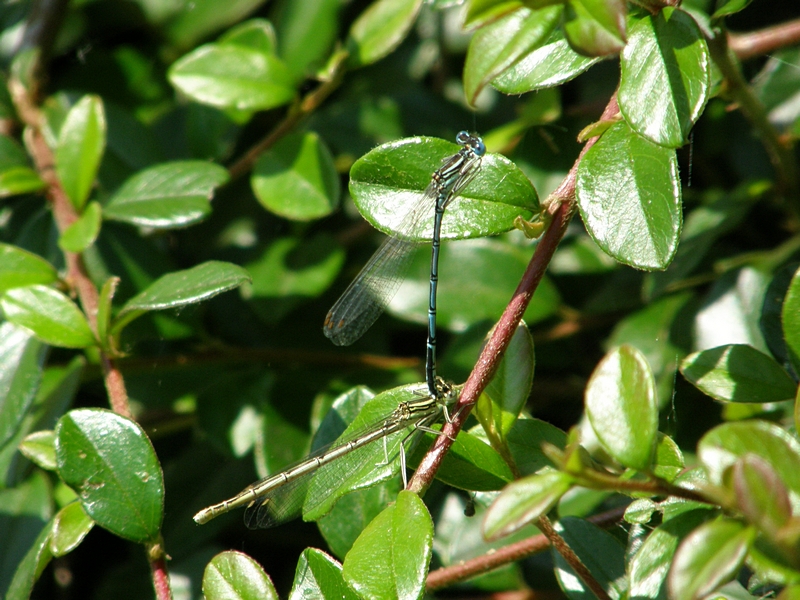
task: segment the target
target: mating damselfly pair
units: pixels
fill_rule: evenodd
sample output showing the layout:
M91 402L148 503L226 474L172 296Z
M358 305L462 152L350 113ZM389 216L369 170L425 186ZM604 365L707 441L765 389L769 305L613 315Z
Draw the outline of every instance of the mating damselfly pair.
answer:
M325 490L326 478L341 479L343 473L332 468L337 460L348 455L351 464L358 464L359 455L375 442L383 440L385 464L391 463L386 439L400 433L399 452L401 473L406 484L405 456L408 444L419 431L432 431L431 426L443 417L449 421L448 407L458 398L453 388L436 375L436 303L442 222L445 209L461 193L477 174L486 150L481 138L462 131L455 138L461 149L444 160L439 168L434 171L428 186L402 220L393 235L384 242L330 310L324 324L325 335L337 345L350 345L360 338L381 314L400 286L414 250L422 243L423 233L432 224L432 244L426 352L426 378L427 392L416 399L402 401L387 415L368 425L347 430L338 440L279 473L252 484L234 497L203 509L193 517L199 525L238 507L245 507L245 522L250 529L271 527L295 518L302 512L314 512L316 499L310 488L313 477L318 487Z

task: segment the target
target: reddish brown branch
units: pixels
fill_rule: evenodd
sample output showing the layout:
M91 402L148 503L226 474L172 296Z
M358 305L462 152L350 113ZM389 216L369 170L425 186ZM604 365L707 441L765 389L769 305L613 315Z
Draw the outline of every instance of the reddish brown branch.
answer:
M439 589L474 577L491 570L517 561L550 548L550 541L545 535L541 534L527 539L489 552L483 555L456 565L440 568L429 573L426 584L428 592ZM617 523L624 513L625 508L619 508L597 515L588 517L588 521L604 528Z
M728 46L741 61L757 56L768 54L778 50L800 44L800 19L792 21L746 34L736 34L732 33L728 35Z

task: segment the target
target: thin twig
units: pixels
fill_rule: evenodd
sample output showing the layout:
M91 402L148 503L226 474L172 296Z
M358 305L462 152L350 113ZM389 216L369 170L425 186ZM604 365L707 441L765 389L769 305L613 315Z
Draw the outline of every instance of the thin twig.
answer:
M791 47L800 44L800 18L779 25L744 34L728 33L728 45L740 60L744 60L774 52L783 48Z

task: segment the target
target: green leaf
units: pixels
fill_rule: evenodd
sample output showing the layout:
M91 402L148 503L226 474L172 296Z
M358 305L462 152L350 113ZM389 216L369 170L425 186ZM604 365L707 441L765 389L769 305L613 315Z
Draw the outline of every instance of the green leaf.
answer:
M221 35L218 39L218 43L239 46L253 50L259 51L265 54L276 54L277 50L277 37L271 22L265 19L255 18L236 25Z
M39 385L47 349L27 331L8 322L2 322L0 326L0 398L0 446L15 436L33 403Z
M620 262L641 269L665 269L676 253L681 227L681 190L674 151L656 145L635 134L622 122L610 128L585 155L579 166L576 187L576 195L582 218L590 235L605 252Z
M740 523L728 520L718 520L699 527L683 540L676 553L668 581L670 597L693 600L702 598L735 576L742 564L754 536L754 530L743 527Z
M351 27L345 45L350 55L349 60L351 67L365 66L376 62L394 50L406 36L410 30L422 5L422 0L375 0L356 20Z
M401 491L395 504L388 507L364 530L345 559L343 566L343 577L348 584L361 598L384 598L413 599L420 598L424 590L426 576L432 553L433 523L426 507L420 498L411 492Z
M254 168L251 183L255 196L266 209L287 219L302 221L314 220L330 214L338 204L340 185L331 154L320 138L315 133L307 132L305 134L286 137L272 148L260 156Z
M559 21L562 13L562 6L553 6L532 12L529 8L521 8L480 29L473 35L467 54L464 70L464 91L469 104L474 105L481 90L494 79L547 40Z
M58 557L68 554L79 545L94 526L94 522L85 512L80 502L72 502L60 510L53 519L53 528L49 543L53 556Z
M431 181L432 173L441 166L444 159L456 153L460 147L437 138L416 137L407 138L379 146L357 160L351 169L349 189L360 212L372 225L385 233L397 234L403 220L424 193ZM520 215L527 220L539 211L539 201L535 190L525 175L509 160L499 154L489 154L483 157L480 169L475 178L446 209L442 225L442 239L457 239L481 237L513 229L513 220ZM423 241L431 238L433 218L432 202L429 219L421 217L419 230L408 232L411 239Z
M119 332L125 325L145 312L179 308L188 305L198 303L235 288L250 280L249 274L242 268L235 264L217 261L209 261L188 269L169 273L161 277L125 304L119 313L113 327L115 332Z
M79 409L70 412L60 419L56 427L56 452L59 474L64 481L77 492L84 510L98 524L119 536L135 542L155 541L158 537L163 515L164 488L163 477L159 463L149 439L137 423L109 411L96 409Z
M222 109L234 109L242 111L266 110L287 104L295 97L294 78L286 65L273 54L234 44L207 44L194 50L177 61L170 68L168 74L170 82L181 92L199 103Z
M682 362L681 371L690 382L706 394L721 402L749 402L754 403L777 402L794 399L797 392L797 384L775 360L749 345L733 344L695 353L689 356Z
M567 442L567 437L565 432L551 424L537 419L527 418L520 418L515 421L513 426L507 435L506 441L519 471L524 475L533 474L548 466L554 467L553 463L545 455L541 449L544 442L563 450Z
M399 478L394 478L377 485L355 491L344 496L336 503L331 511L317 522L318 527L329 547L337 557L344 558L365 527L392 502L396 499L397 495L402 488L402 483Z
M500 318L530 258L530 253L503 241L489 238L452 243L443 243L439 263L439 278L437 302L437 328L460 332L482 321L495 321ZM408 273L395 296L388 305L388 311L393 315L406 320L426 325L430 285L431 247L421 246L411 258ZM549 278L543 277L523 318L529 324L537 323L555 314L561 302L557 289ZM464 272L471 274L468 278L461 277ZM471 302L464 302L464 298L470 298Z
M255 560L243 553L234 551L226 551L216 555L208 564L203 572L202 589L204 596L207 600L278 600L278 595L269 577Z
M321 600L358 600L358 596L347 586L343 578L341 565L331 557L322 551L312 548L306 548L299 558L291 591L289 595L289 600L303 600L311 598L317 598Z
M626 3L622 0L567 0L563 28L570 45L580 52L588 56L596 56L600 57L618 53L624 47L625 39Z
M795 372L800 372L800 269L798 269L792 278L785 296L782 309L782 314L783 332L790 360Z
M450 450L446 455L437 473L437 479L444 482L453 487L473 491L493 491L498 490L513 480L513 476L508 466L498 452L482 439L463 430L457 437ZM413 465L417 464L424 454L422 446L409 463ZM429 434L425 437L429 439L433 436Z
M508 485L487 511L483 524L484 537L489 540L510 534L547 513L572 486L572 476L560 471L549 471L526 477Z
M575 52L569 45L561 29L557 28L553 30L545 42L528 53L517 62L498 75L491 83L496 89L506 94L519 94L556 86L571 80L599 61L599 57L585 57Z
M788 488L793 508L796 512L800 507L800 443L789 433L777 425L768 422L752 420L752 421L725 423L710 430L700 441L697 448L697 458L707 471L711 484L724 485L726 471L741 457L747 454L753 454L763 459L777 472L784 484Z
M716 9L712 15L712 19L715 19L740 12L750 4L752 0L717 0L716 5Z
M734 464L731 476L731 482L738 507L747 519L772 538L776 536L778 530L787 524L792 516L792 508L788 493L778 474L769 463L756 455L746 454Z
M709 510L701 509L686 512L666 521L654 529L631 559L628 571L628 579L629 597L645 600L655 600L666 597L665 583L675 553L681 540L713 515Z
M48 262L39 256L16 246L0 243L0 292L17 287L23 287L35 284L48 284L56 281L58 276L55 268Z
M671 482L684 470L685 464L682 452L674 440L668 436L659 432L653 471L654 475Z
M28 157L23 149L11 138L5 135L0 135L0 198L37 191L45 187L45 183L39 178L37 173L29 165Z
M648 15L634 24L630 31L629 39L621 55L621 76L618 95L620 111L633 130L654 143L671 148L678 148L684 144L693 125L702 113L709 95L710 81L710 57L705 41L693 18L682 11L668 7L654 15Z
M297 77L301 77L317 67L324 61L337 37L338 14L342 7L338 0L295 0L285 6L276 24L279 31L280 55L292 73Z
M655 449L658 425L658 413L654 379L644 356L635 347L624 345L608 353L596 368L587 385L585 394L586 412L593 429L604 449L616 460L626 467L646 471L650 469Z
M613 598L623 597L624 589L619 585L625 574L625 548L614 536L585 520L573 517L563 517L554 527L568 545L587 568L597 583ZM593 595L555 548L551 548L556 576L562 589L571 600L583 600Z
M487 432L495 432L489 436L504 439L516 421L529 396L533 379L535 363L533 340L524 322L519 325L494 376L481 397L474 413Z
M49 543L52 528L52 524L48 523L41 531L24 557L17 568L5 596L5 600L28 600L31 596L34 585L53 556L50 550Z
M368 487L396 476L400 465L401 444L408 435L408 429L403 429L383 438L380 443L371 443L353 451L339 459L320 468L310 483L303 508L303 518L307 521L316 520L328 513L339 498L354 490ZM402 402L417 400L421 397L421 388L419 384L399 387L380 394L365 404L358 416L347 428L339 439L348 439L353 433L357 433L384 421L397 407Z
M26 287L8 290L0 299L0 305L8 321L29 329L41 340L51 345L72 348L85 348L95 344L95 338L82 312L66 295L52 288L40 284Z
M77 211L81 212L92 189L105 148L106 140L106 120L101 98L97 96L87 95L71 108L61 128L55 153L56 170L64 191Z
M47 470L55 471L57 467L55 449L55 432L52 430L43 430L32 433L25 437L19 447L20 452L27 458L34 462L40 467Z
M160 228L184 227L204 219L211 211L209 203L216 188L228 181L227 171L218 165L202 161L180 161L161 164L141 171L127 180L111 198L103 209L104 217L145 227Z
M85 208L82 215L65 230L59 238L59 247L64 251L76 253L82 252L92 245L99 234L102 220L102 210L100 204L96 202L91 202Z

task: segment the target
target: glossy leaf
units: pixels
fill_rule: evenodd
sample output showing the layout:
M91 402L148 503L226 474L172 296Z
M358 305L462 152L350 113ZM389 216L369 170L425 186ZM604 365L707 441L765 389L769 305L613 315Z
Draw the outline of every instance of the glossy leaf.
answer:
M622 597L624 590L620 584L625 572L625 548L614 536L585 520L573 517L564 517L555 524L555 529L587 568L597 583L601 585L611 597ZM555 549L551 549L556 575L563 591L571 600L582 600L593 595L564 559Z
M349 190L360 212L371 224L385 233L396 234L403 219L420 199L430 183L433 172L440 167L444 159L456 153L460 147L455 144L436 138L417 137L404 139L379 146L357 160L351 168ZM483 157L479 172L459 196L447 207L442 224L442 239L455 239L481 237L510 230L516 217L521 215L528 220L539 208L538 196L527 178L511 161L497 154L489 154ZM428 240L431 236L434 208L430 207L430 220L424 216L419 220L420 228L409 233L413 239Z
M473 0L467 4L464 20L464 29L471 29L480 27L492 22L505 15L518 9L523 4L518 0Z
M235 551L226 551L217 555L208 563L203 574L202 589L205 599L210 600L278 600L278 595L269 577L255 560L243 553Z
M654 380L648 364L643 355L632 346L621 346L607 354L594 371L587 385L585 396L587 416L598 439L608 453L622 465L639 470L649 470L654 453L658 426L658 414Z
M337 36L338 13L342 7L337 0L297 0L286 5L281 17L276 23L279 31L280 55L294 76L298 77L308 73L325 60Z
M50 287L39 285L34 285L26 287L8 290L0 299L0 304L7 320L17 325L28 328L41 340L51 345L72 348L84 348L95 344L94 336L83 314L73 302L66 295Z
M507 535L530 523L549 511L572 485L572 479L568 474L558 471L550 471L529 476L509 484L490 507L486 514L483 525L484 536L488 539L493 539Z
M721 402L777 402L793 399L797 392L797 386L793 379L770 357L760 352L751 346L738 344L719 347L692 354L682 361L681 371L686 378L703 392Z
M342 566L331 557L323 552L313 548L306 548L299 558L291 591L289 595L289 600L304 600L308 598L317 598L321 600L357 600L358 596L348 587L344 581L342 573Z
M174 63L168 73L169 80L179 91L200 103L223 109L234 109L244 111L266 110L284 105L291 101L295 94L293 77L286 65L273 54L235 44L208 44L197 48Z
M118 331L133 319L149 311L176 309L186 305L198 303L235 288L248 281L250 277L244 269L235 264L216 261L209 261L189 269L173 272L163 276L125 304L118 314L114 329Z
M519 94L556 86L571 80L600 60L600 57L587 57L579 54L570 47L561 29L557 28L553 31L543 44L530 51L517 62L498 75L491 83L493 87L506 94Z
M274 213L287 219L303 221L318 219L331 213L337 207L340 191L339 177L336 172L331 154L320 138L314 133L308 132L302 135L287 137L259 157L254 169L251 182L255 196L264 207Z
M97 96L84 96L68 113L59 135L55 156L57 174L63 188L76 210L81 212L92 189L106 145L106 120L102 100Z
M655 462L652 473L656 476L671 482L684 470L685 466L683 455L679 447L673 439L659 432L656 450Z
M388 507L372 521L355 543L345 559L343 566L343 576L348 585L362 598L397 598L402 600L419 598L422 594L432 553L433 523L425 505L417 495L407 491L401 491L395 504Z
M215 188L228 181L227 172L220 166L202 161L185 161L159 164L139 172L124 183L103 208L104 217L145 227L164 228L184 227L204 219L211 212L210 203Z
M68 252L78 253L83 251L93 244L99 234L102 217L102 213L100 204L96 202L91 202L85 208L82 215L63 232L59 239L59 247Z
M361 14L351 27L346 42L346 47L350 55L349 60L352 67L366 66L379 60L395 49L406 36L411 28L422 5L422 0L374 0L372 4Z
M503 439L516 421L529 396L534 372L535 361L533 340L525 324L520 323L494 376L480 399L473 413L478 419L491 438Z
M716 4L716 9L712 15L712 18L718 18L739 12L748 6L752 0L719 0Z
M536 419L526 418L520 418L515 421L513 426L507 435L506 441L514 459L517 467L523 475L532 474L547 466L555 467L542 450L542 446L546 443L563 450L566 446L567 434L550 423Z
M437 304L437 327L460 332L482 321L495 321L500 318L531 256L519 248L491 238L442 244L439 263L439 278ZM426 325L429 299L430 265L431 248L423 246L412 256L409 272L387 308L391 314L409 321ZM537 323L555 314L560 305L560 297L556 287L549 278L544 277L536 291L524 316L527 324ZM469 277L460 277L464 273L469 273ZM464 302L464 298L470 298L471 302Z
M218 42L222 44L235 45L262 52L266 54L275 54L277 51L277 44L276 33L272 24L266 19L254 18L239 24L231 28L218 38Z
M55 432L52 430L43 430L32 433L25 437L19 448L21 453L42 468L48 470L55 471L57 467L55 449Z
M673 565L669 575L668 584L670 596L690 600L703 598L722 584L734 577L742 564L753 536L753 531L734 521L720 520L700 526L681 543L675 556Z
M47 349L27 331L9 322L2 322L0 326L0 398L0 445L4 444L15 435L34 400L40 380Z
M384 437L381 442L368 444L327 465L320 468L310 483L303 508L303 519L309 521L318 519L328 513L339 498L354 490L367 487L394 477L399 472L401 444L408 435L409 429L404 429ZM390 415L401 402L419 399L421 388L416 384L411 386L404 386L384 392L365 404L358 416L347 428L340 439L347 439L350 435L382 422Z
M119 536L135 542L153 541L158 537L163 515L164 487L161 469L151 443L139 425L130 420L105 410L93 409L79 409L70 412L59 420L56 430L56 452L59 476L78 493L83 509L98 524Z
M94 522L85 512L80 502L72 502L60 510L53 519L53 528L49 543L52 554L57 557L66 555L79 545L94 526Z
M738 507L748 520L773 538L780 528L786 525L792 515L792 508L788 493L778 474L769 463L757 456L746 454L733 465L731 481Z
M626 4L621 0L569 0L566 5L565 15L563 28L567 38L572 46L587 56L603 56L615 54L623 48L625 43L625 30Z
M656 145L635 134L622 122L610 128L586 154L579 165L576 189L577 200L584 223L591 236L605 252L620 262L641 269L665 269L676 253L682 223L681 210L681 193L674 151Z
M38 176L35 170L31 168L25 151L11 138L5 135L0 135L0 198L20 194L33 192L43 188L45 184Z
M790 434L776 424L753 420L749 421L726 423L712 429L699 441L696 455L708 474L710 482L716 485L723 485L726 471L740 458L747 454L753 454L766 461L776 472L789 491L793 508L796 512L800 506L800 443Z
M16 246L5 244L0 244L0 292L17 287L23 287L35 284L48 284L57 280L57 270L48 262L39 256Z
M713 514L706 510L696 510L686 512L666 521L654 529L631 559L628 571L628 585L630 597L645 600L654 600L666 597L666 581L673 557L681 540L709 518Z
M621 77L618 95L620 111L633 130L656 144L676 149L686 143L691 128L702 112L709 95L710 58L706 44L692 17L680 10L666 8L652 16L648 15L632 26L628 41L621 55Z
M464 70L464 87L468 104L474 105L481 90L494 79L544 42L548 38L558 22L562 12L561 6L554 6L535 11L525 8L521 8L480 29L473 35L467 54Z

